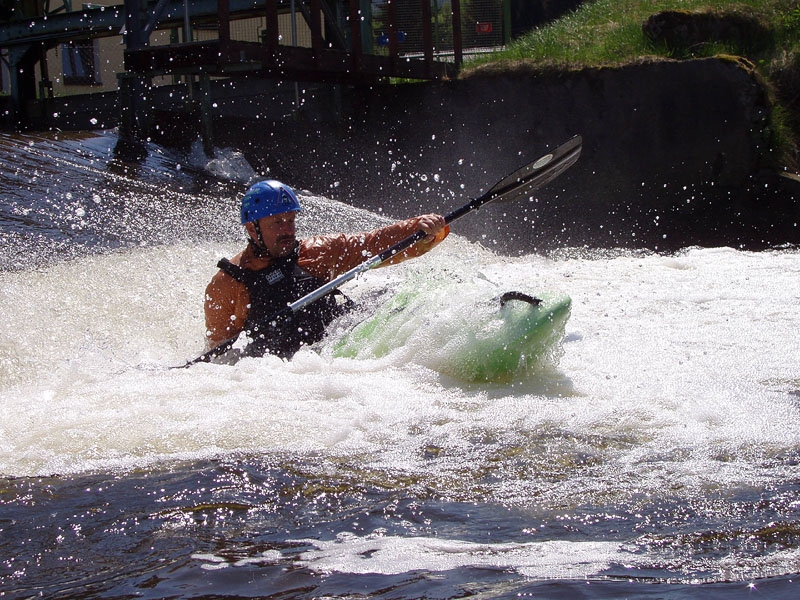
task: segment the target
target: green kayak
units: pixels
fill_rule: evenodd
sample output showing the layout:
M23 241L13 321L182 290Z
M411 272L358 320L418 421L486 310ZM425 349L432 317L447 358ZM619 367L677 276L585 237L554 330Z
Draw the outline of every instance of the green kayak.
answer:
M440 282L432 286L410 285L400 290L371 316L357 325L333 345L334 357L367 359L383 357L393 352L403 352L406 359L430 368L442 374L467 382L510 382L543 367L555 365L560 357L566 323L570 314L571 301L568 295L529 291L515 291L499 293L496 289L466 284Z

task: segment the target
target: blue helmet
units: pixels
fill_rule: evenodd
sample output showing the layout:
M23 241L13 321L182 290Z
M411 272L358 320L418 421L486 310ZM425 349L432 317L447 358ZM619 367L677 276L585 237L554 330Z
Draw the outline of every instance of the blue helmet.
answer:
M301 210L300 204L294 191L288 186L276 180L265 180L253 184L247 191L241 201L241 223L243 224L261 219L261 218L289 212L296 212Z

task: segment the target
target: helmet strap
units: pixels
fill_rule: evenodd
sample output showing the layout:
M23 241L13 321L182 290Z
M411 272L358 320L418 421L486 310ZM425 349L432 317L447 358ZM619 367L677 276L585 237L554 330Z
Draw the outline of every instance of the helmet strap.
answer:
M256 233L256 242L250 237L250 243L254 248L254 254L259 257L269 256L269 252L264 241L263 234L258 220L252 222L254 228Z

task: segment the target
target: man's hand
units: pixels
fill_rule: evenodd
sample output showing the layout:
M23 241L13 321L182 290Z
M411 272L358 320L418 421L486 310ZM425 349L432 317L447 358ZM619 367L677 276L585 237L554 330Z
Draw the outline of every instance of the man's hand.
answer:
M419 221L418 222L419 229L426 233L425 241L433 241L437 233L446 227L446 223L444 217L438 214L426 214L418 217Z

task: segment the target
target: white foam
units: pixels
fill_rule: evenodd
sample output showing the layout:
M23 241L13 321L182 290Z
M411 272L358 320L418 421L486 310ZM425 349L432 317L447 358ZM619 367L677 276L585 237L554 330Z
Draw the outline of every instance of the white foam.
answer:
M297 563L318 572L360 574L372 573L389 575L418 571L446 571L466 567L515 571L527 577L569 579L597 576L614 562L632 564L637 558L623 549L617 542L586 542L552 541L521 543L481 543L425 537L401 537L374 535L360 537L352 534L341 534L333 541L302 540L316 548L301 554Z
M192 145L188 158L189 166L205 171L221 180L238 182L247 184L256 179L257 174L247 161L242 152L231 148L214 148L212 157L206 154L200 140L196 140Z
M501 571L514 571L523 576L538 579L580 579L600 576L613 565L625 568L635 567L642 559L624 548L622 544L615 542L536 541L520 543L477 543L460 540L418 536L398 537L376 532L365 536L358 536L351 533L341 533L329 541L310 539L291 541L314 548L297 554L269 551L247 559L232 560L212 554L196 554L192 556L206 570L217 570L229 567L240 567L255 564L290 564L295 568L306 568L319 573L373 574L394 575L417 571L442 572L462 568L491 569Z
M587 502L594 494L658 493L666 483L694 488L741 483L763 484L785 475L786 465L770 468L771 457L795 453L800 446L797 400L800 258L795 251L748 253L726 249L690 250L676 257L622 255L610 258L502 259L454 237L425 258L366 274L347 289L357 297L414 277L483 277L512 286L524 282L567 292L574 300L559 371L505 385L464 385L445 378L406 351L375 359L341 359L304 349L290 363L272 357L243 360L237 366L204 365L171 370L203 350L202 294L218 257L231 255L239 245L145 248L62 263L44 271L0 273L0 315L7 326L0 341L0 474L15 475L62 473L243 452L347 456L355 469L377 468L452 481L452 494L462 497L488 493L503 501L571 497ZM486 468L505 470L489 489L479 481ZM553 482L529 474L554 470L563 474ZM590 473L580 466L587 458L595 465Z

